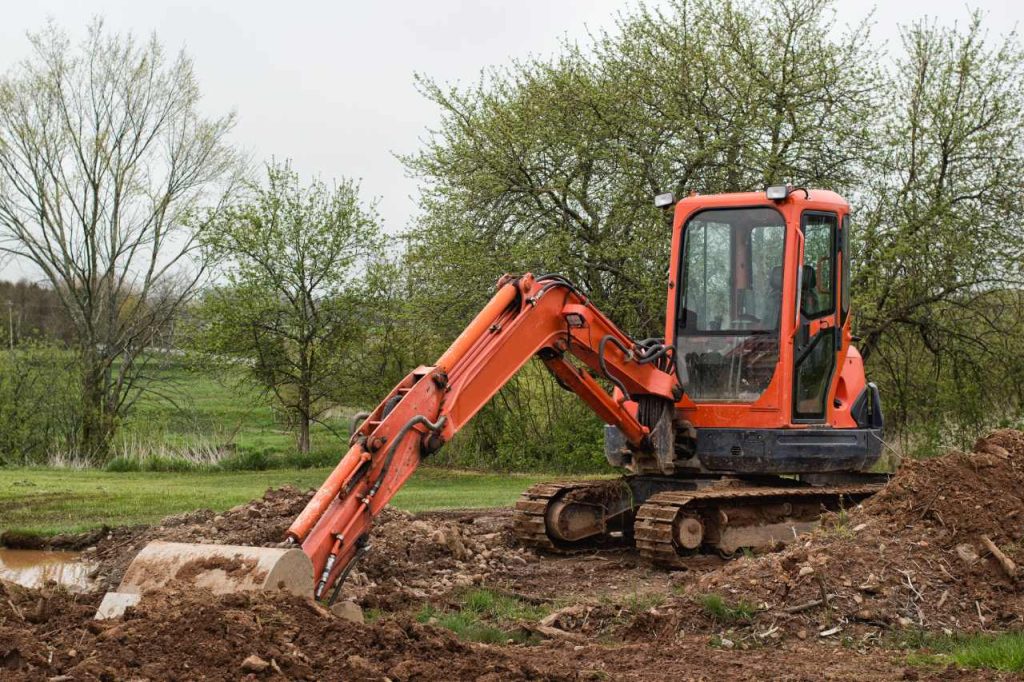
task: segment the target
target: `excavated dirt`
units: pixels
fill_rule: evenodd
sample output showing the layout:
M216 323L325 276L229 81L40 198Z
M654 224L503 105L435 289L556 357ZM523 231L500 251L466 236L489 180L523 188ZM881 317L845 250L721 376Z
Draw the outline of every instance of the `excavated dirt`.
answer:
M778 553L731 562L718 570L678 583L683 594L664 607L661 615L642 624L668 634L681 626L707 626L712 618L703 610L695 610L692 604L713 593L736 605L742 603L758 611L744 636L756 638L755 631L775 629L773 634L842 637L862 643L902 629L919 629L944 633L1022 629L1024 618L1024 433L1004 429L976 442L973 453L952 452L935 459L907 462L883 491L848 512L829 515L818 530L800 542ZM986 538L1018 567L1013 575L986 546Z
M992 554L986 539L1011 561L1024 568L1024 433L1003 430L978 441L973 451L907 463L883 491L860 506L828 517L822 528L780 552L726 562L714 557L694 557L683 572L649 568L630 549L568 556L542 556L516 545L509 509L411 514L388 509L377 520L371 549L347 582L344 595L377 616L371 624L355 625L306 600L237 595L218 597L196 590L149 594L121 620L92 621L101 591L116 586L133 556L150 540L274 546L311 495L292 488L271 489L263 498L220 514L204 511L171 517L156 526L117 529L51 540L48 546L80 549L95 563L98 592L76 596L54 587L34 591L0 583L0 680L299 680L557 680L598 679L784 680L1009 679L999 673L910 666L896 642L915 632L999 631L1024 628L1024 588ZM462 640L422 614L458 611L467 593L480 586L549 614L502 627L530 634L526 644L480 644Z

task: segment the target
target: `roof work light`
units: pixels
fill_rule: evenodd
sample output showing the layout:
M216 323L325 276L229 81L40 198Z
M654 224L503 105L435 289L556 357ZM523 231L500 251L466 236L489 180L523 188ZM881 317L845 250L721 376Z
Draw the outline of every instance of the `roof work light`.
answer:
M655 196L654 201L655 208L666 208L675 203L675 198L673 193L669 192L667 193L663 193Z

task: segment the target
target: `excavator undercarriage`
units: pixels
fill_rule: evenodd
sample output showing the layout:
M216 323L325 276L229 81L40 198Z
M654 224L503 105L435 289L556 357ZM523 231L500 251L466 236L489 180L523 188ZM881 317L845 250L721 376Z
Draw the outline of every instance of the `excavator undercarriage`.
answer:
M611 481L586 481L536 484L525 491L515 505L513 531L521 543L551 553L564 553L635 545L641 557L657 565L672 568L684 567L686 557L702 553L716 553L727 558L744 549L761 550L784 544L816 526L822 513L852 506L881 489L885 476L864 475L861 482L811 486L794 479L775 477L742 478L730 477L675 478L637 475Z

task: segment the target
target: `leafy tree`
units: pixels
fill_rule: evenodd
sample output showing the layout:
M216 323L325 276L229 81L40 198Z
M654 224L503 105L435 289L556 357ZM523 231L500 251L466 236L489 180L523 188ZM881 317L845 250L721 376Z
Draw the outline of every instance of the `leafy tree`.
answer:
M357 183L343 179L331 188L318 180L304 187L288 164L267 166L265 185L250 185L251 197L225 212L203 236L212 253L225 262L224 283L208 291L196 311L196 344L201 350L245 367L250 377L267 391L296 427L298 451L309 452L311 425L340 400L359 391L358 378L365 369L361 344L366 339L365 268L380 246L378 220L373 207L360 203Z
M84 407L74 449L97 462L106 457L117 425L145 387L148 346L165 344L161 334L196 291L205 273L198 237L208 219L216 217L239 175L239 156L224 142L234 123L233 115L209 120L198 113L199 92L190 61L183 53L170 60L155 39L141 45L131 36L111 35L96 21L83 44L74 49L63 33L52 25L30 37L34 54L0 81L0 253L11 255L32 267L58 298L71 322L82 371L79 394Z
M1014 35L993 43L986 40L981 14L973 14L965 27L944 28L926 20L903 30L904 54L896 60L887 84L886 100L892 104L879 112L875 128L878 141L866 189L860 193L858 266L853 283L862 353L890 396L898 421L942 426L948 416L972 430L990 422L992 414L1021 408L1018 392L1004 377L1021 374L1020 322L1024 273L1024 197L1020 172L1024 161L1024 52Z
M556 59L526 61L486 73L474 87L452 88L421 78L420 89L442 111L442 122L419 152L404 159L409 169L421 179L423 214L410 235L410 266L419 282L414 301L435 353L457 334L491 293L494 281L502 272L560 272L585 288L599 307L638 338L663 334L670 231L666 216L652 207L653 194L666 190L716 192L759 189L779 180L846 190L859 181L875 97L873 63L864 26L841 31L824 0L729 1L675 0L664 12L642 8L621 18L616 31L597 35L592 52L567 45ZM573 419L599 433L595 419L581 414L571 397L539 391L537 380L522 375L497 397L494 404L513 409L507 420L486 409L462 441L477 450L550 452L556 421Z

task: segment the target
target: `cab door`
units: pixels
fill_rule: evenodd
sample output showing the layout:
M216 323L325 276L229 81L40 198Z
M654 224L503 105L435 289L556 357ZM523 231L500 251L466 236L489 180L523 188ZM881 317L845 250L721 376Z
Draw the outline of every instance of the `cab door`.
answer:
M798 297L800 320L794 346L794 375L792 414L793 423L822 423L826 420L829 390L836 368L836 348L840 341L836 300L836 261L838 249L838 215L830 212L806 211L801 218L804 249L801 269L798 273Z

